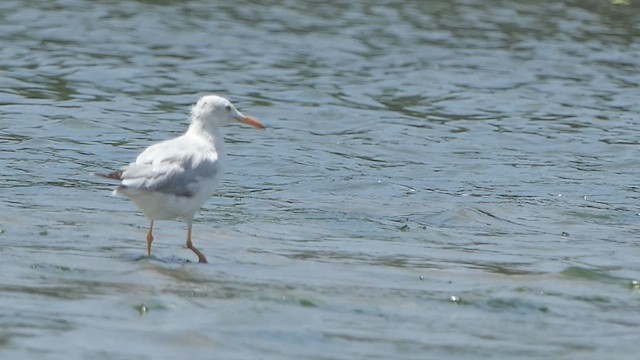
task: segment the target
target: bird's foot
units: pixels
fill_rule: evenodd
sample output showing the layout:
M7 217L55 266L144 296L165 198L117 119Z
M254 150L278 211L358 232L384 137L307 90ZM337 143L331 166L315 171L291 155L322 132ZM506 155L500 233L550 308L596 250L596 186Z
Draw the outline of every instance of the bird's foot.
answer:
M191 244L187 244L187 247L191 250L197 255L198 259L198 263L208 263L208 262L204 254L196 248Z

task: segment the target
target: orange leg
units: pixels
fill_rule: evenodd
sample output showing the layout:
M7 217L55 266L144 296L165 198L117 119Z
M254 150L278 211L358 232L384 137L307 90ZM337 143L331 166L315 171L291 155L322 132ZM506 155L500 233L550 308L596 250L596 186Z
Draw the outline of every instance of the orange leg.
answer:
M188 225L188 232L187 236L186 247L193 251L198 257L198 262L201 263L208 263L207 259L206 258L203 253L193 246L191 239L191 235L192 225L190 222Z
M154 221L152 220L151 219L150 227L148 231L147 238L147 250L148 256L151 256L151 247L153 239L154 239L152 233Z

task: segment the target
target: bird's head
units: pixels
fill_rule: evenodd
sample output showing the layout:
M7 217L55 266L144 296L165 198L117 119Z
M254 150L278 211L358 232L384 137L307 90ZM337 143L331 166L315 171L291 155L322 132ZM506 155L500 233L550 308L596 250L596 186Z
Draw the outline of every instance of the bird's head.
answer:
M241 122L263 130L266 127L256 119L250 116L242 114L230 101L222 97L215 95L206 95L199 99L197 103L192 108L191 113L193 118L204 122L214 127L216 127L235 122Z

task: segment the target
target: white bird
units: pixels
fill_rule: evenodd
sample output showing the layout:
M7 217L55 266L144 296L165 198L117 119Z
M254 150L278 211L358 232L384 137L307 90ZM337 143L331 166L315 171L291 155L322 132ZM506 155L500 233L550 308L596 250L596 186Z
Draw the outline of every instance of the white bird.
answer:
M188 227L186 246L196 254L200 263L208 263L205 255L193 246L191 235L194 215L212 195L219 183L225 167L226 154L224 141L219 126L235 122L241 122L264 130L264 125L254 118L243 114L227 99L214 95L208 95L199 99L191 110L191 123L185 134L176 138L155 144L144 150L135 161L122 170L98 176L122 181L114 191L114 195L122 195L130 198L150 221L150 225L147 235L147 255L151 256L154 220L181 219L187 223Z

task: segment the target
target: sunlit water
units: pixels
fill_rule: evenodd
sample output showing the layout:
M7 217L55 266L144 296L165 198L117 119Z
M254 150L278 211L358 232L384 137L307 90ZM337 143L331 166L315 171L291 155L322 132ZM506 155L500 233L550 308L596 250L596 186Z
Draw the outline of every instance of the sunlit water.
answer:
M10 0L0 3L0 339L1 359L318 359L537 358L542 359L637 358L640 335L639 145L640 141L640 8L636 1L319 1L187 2L151 1L71 1L26 2ZM144 257L147 221L127 199L110 197L111 184L89 175L126 166L145 146L180 134L186 128L188 108L200 95L213 92L230 97L241 109L269 126L265 132L235 125L225 129L232 164L221 187L196 218L193 241L211 260L201 266L184 246L187 226L177 221L157 221L153 257Z

